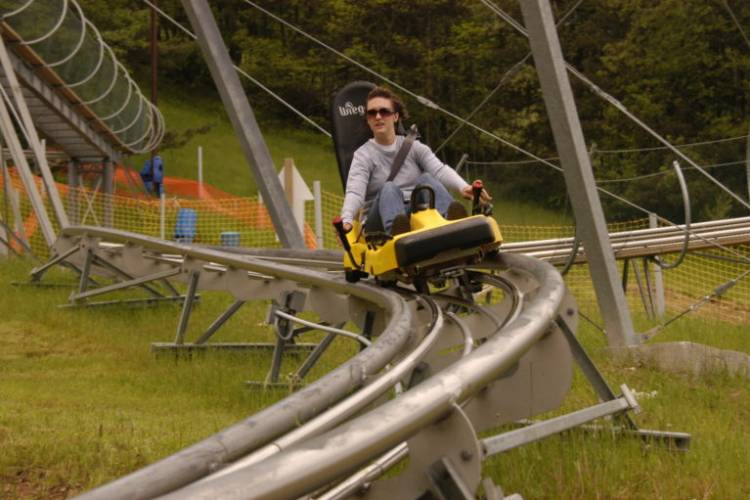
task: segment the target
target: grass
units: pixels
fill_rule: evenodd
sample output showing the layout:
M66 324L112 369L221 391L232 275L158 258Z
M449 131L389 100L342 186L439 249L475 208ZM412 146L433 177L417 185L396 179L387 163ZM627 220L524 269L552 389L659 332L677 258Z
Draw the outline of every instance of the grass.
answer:
M644 412L634 418L641 428L691 433L691 449L686 453L674 452L658 446L645 447L636 439L619 437L605 432L596 435L580 430L565 433L493 458L485 466L507 492L518 491L528 498L747 498L750 493L750 482L746 476L750 461L750 381L718 371L699 378L686 374L666 374L647 366L635 366L623 360L614 360L597 347L589 350L610 384L624 383L635 390ZM574 385L563 408L571 410L590 404L595 400L583 376L577 370ZM721 326L717 324L704 325L702 320L689 320L669 333L673 336L684 334L694 337L705 326ZM735 342L749 352L746 328L742 331L729 329L721 331L727 337L743 337ZM579 333L587 344L601 344L600 334L583 328ZM693 338L698 341L710 342L715 339Z
M170 88L165 93L159 104L172 140L168 139L160 152L165 164L165 175L194 179L198 177L197 149L201 145L203 152L203 177L205 182L237 196L253 196L257 194L256 183L245 158L234 130L218 98L212 94L189 93L179 88ZM342 188L331 139L302 123L298 128L281 128L265 126L263 116L256 116L277 170L281 168L285 158L293 158L304 179L311 185L314 180L319 180L323 190L341 193ZM138 171L147 157L139 155L132 157L128 163Z
M45 289L11 286L12 281L23 281L31 266L17 259L0 263L0 286L3 292L0 304L0 343L0 450L0 498L65 497L110 480L174 452L240 420L284 395L284 391L247 391L242 381L263 379L270 365L270 356L263 354L196 356L190 360L176 360L169 356L156 357L150 353L150 341L172 341L179 309L174 306L140 309L58 310L57 305L66 302L70 289ZM221 331L221 341L272 340L270 329L263 322L266 308L261 304L242 309ZM189 335L193 338L232 302L230 297L205 292L191 320ZM317 369L316 376L332 368L345 353L351 353L351 342L342 340ZM70 276L59 274L50 281L72 280Z
M254 196L258 193L255 180L246 161L235 133L223 108L215 95L191 92L175 87L164 92L159 104L170 133L178 142L168 141L180 147L162 148L160 153L165 163L166 175L197 180L197 150L200 145L203 150L203 174L205 182L237 196ZM293 158L302 176L311 187L313 180L319 180L324 191L342 195L343 191L334 152L332 140L304 123L295 128L280 128L276 126L265 126L263 116L256 116L277 170L281 168L285 158ZM505 224L569 225L573 219L570 213L550 211L529 203L506 202L496 197L494 201L496 218ZM128 163L136 170L140 169L147 157L140 155L132 157Z
M174 306L140 309L59 310L56 306L67 301L68 288L12 287L11 282L24 280L31 264L17 259L0 263L0 343L0 486L0 498L62 498L84 491L164 457L240 420L281 397L281 393L245 389L244 379L262 379L270 364L270 355L198 355L189 360L150 354L149 342L172 340L180 310ZM750 381L718 372L701 378L664 373L607 356L603 336L583 321L578 334L613 387L625 383L638 392L644 413L636 418L641 427L692 433L692 449L687 453L675 453L656 447L645 449L637 440L574 431L491 458L483 469L509 492L518 491L527 498L748 498L750 483L745 476L750 460ZM750 353L749 328L690 318L676 322L660 335L659 340L690 339ZM271 340L271 331L263 322L266 304L247 305L220 331L221 340ZM230 303L231 297L204 292L190 325L188 337L193 338ZM560 411L578 409L597 402L588 384L576 370L573 388ZM353 353L352 344L343 339L315 372L317 377ZM60 272L49 280L73 282L71 276Z
M18 260L0 263L0 498L62 498L79 493L169 455L240 420L283 396L279 393L245 389L243 380L264 378L271 357L261 354L195 356L189 360L151 355L149 343L173 339L179 311L174 305L145 309L58 310L57 305L65 303L70 290L12 287L11 281L24 281L31 264ZM612 386L625 383L638 392L645 412L636 419L645 428L690 432L694 436L691 452L678 454L605 433L595 436L574 430L490 459L483 469L509 492L517 491L527 498L750 498L750 482L744 477L750 465L750 381L719 372L702 377L662 373L648 366L638 366L607 356L604 336L582 321L578 333ZM204 181L239 196L255 195L257 189L230 125L215 98L169 91L159 104L180 147L162 151L169 176L197 178L195 150L204 146ZM285 157L293 157L306 180L321 180L324 191L342 192L331 144L325 136L301 128L293 131L263 128L277 168ZM746 325L732 325L688 316L659 334L657 341L689 340L750 353L750 334ZM269 341L273 335L263 321L266 303L245 306L219 333L223 341ZM495 213L502 224L531 225L570 224L570 216L495 198ZM189 326L191 339L231 303L231 298L215 293L204 293ZM597 402L582 374L576 371L573 388L560 411L571 411ZM317 377L353 353L352 343L339 341L312 375ZM69 275L57 274L51 281L72 280ZM138 170L144 158L135 157L132 163ZM636 324L648 323L636 317Z

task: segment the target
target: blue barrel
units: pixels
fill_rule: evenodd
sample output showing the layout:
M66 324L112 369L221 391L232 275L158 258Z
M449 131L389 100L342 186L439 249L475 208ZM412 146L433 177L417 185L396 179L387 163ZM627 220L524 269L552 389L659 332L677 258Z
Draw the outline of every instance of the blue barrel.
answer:
M220 242L221 246L234 247L240 247L240 233L235 231L227 231L220 234Z
M179 208L177 215L177 219L175 227L175 240L181 243L192 243L196 236L197 226L197 214L196 210L187 208Z

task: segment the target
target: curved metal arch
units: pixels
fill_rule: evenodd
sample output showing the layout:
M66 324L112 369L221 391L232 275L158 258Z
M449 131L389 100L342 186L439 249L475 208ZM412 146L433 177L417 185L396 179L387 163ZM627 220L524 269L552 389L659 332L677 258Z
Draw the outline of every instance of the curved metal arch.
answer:
M580 248L581 242L577 234L577 228L574 238L571 252L569 255L561 270L559 271L562 276L565 276L569 271L575 262L578 252Z
M157 117L156 132L153 137L152 141L149 145L148 150L152 149L159 145L163 139L166 132L166 127L164 118L161 112L155 105L151 104L155 111Z
M122 66L115 58L113 52L109 46L105 45L105 47L109 52L114 68L112 80L109 86L104 93L97 97L91 100L82 102L88 106L97 102L105 98L113 89L118 79L118 66Z
M672 263L667 263L658 256L654 256L653 260L661 269L666 270L675 268L681 264L685 257L688 249L689 244L691 220L691 213L689 191L679 163L675 160L672 165L678 178L682 194L685 220L684 237L682 250L676 260Z
M154 150L158 146L161 141L163 137L163 118L157 114L152 116L154 116L156 124L151 123L151 137L146 144L142 145L138 149L134 149L134 152L141 153L148 152Z
M136 95L138 98L138 111L133 119L129 124L122 128L112 131L113 134L118 135L126 131L135 125L139 120L143 112L143 107L144 109L143 103L144 99L139 90Z
M71 59L76 55L83 45L86 35L86 25L88 21L85 17L79 5L75 1L73 4L76 8L78 12L81 23L81 35L79 40L72 52L67 56L60 60L53 63L48 63L43 66L45 67L51 68L63 64Z
M147 114L148 125L144 134L143 134L137 139L129 143L123 143L127 148L135 151L139 151L143 147L135 149L135 146L140 143L146 140L146 138L153 134L154 130L154 124L155 116L152 109L152 106L148 106L151 104L147 102Z
M164 132L164 122L163 117L157 107L150 102L146 100L147 108L149 116L149 127L146 133L137 140L127 144L125 146L137 153L151 151L160 143L163 138ZM144 140L151 134L150 140L144 145L137 149L133 146Z
M133 93L132 89L135 84L129 77L125 72L128 84L128 92L126 98L123 103L121 107L111 114L105 117L99 117L103 121L107 121L113 118L121 113L127 106L131 99Z
M47 39L58 30L65 18L67 14L68 8L68 0L63 0L63 6L61 16L51 30L40 37L29 41L23 40L19 43L22 45L32 45L38 43Z
M68 83L67 86L69 88L73 88L83 84L89 81L100 69L104 59L104 55L105 45L98 30L88 19L84 19L85 23L91 27L94 31L95 35L99 42L100 51L99 52L99 59L95 67L92 72L81 80L77 82L73 83Z
M163 116L160 111L156 107L157 119L156 131L151 141L148 145L148 151L156 148L162 141L166 132L165 120Z
M1 18L4 19L14 16L18 14L30 6L35 0L28 0L25 4L15 10L5 14Z

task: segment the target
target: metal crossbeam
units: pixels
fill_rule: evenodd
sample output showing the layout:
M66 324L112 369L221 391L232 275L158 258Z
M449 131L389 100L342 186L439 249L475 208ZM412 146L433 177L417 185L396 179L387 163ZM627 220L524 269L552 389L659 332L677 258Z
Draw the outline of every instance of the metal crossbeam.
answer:
M145 283L152 281L164 279L178 274L182 271L178 268L134 278L126 281L116 283L80 293L72 295L70 298L71 301L77 301L123 289L129 288L135 286L141 286ZM154 298L166 298L159 294L155 294Z
M637 403L634 405L628 397L624 396L583 409L522 428L484 439L483 442L488 456L502 453L523 445L528 444L579 426L599 418L624 412L637 407Z

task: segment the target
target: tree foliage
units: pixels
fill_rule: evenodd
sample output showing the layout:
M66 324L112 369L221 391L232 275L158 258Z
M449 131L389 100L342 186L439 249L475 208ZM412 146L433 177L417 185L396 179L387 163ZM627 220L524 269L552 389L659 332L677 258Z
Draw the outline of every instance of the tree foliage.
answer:
M371 71L364 70L242 0L211 2L219 25L235 63L310 117L329 128L328 105L332 92L355 79L380 82L390 80L460 116L465 116L503 80L502 86L471 119L481 127L543 158L557 155L532 60L508 73L530 51L527 40L480 2L472 0L409 0L331 0L312 2L297 0L255 0L258 4L299 29L358 62ZM601 0L581 2L558 30L566 59L660 134L677 145L747 135L750 82L750 47L726 10L723 0ZM598 180L615 179L669 171L676 155L663 149L615 154L610 151L659 147L659 142L571 76L586 139L594 149L593 162ZM128 66L145 70L148 64L148 5L136 0L80 0L85 11ZM199 89L213 85L196 43L165 19L160 19L160 71L163 79ZM560 205L566 203L563 190L548 188L562 182L559 174L550 168L529 165L521 167L488 167L484 173L504 186L504 194ZM649 209L680 219L682 204L674 174L609 186L613 191ZM525 156L466 126L439 153L450 163L466 152L473 161L520 160ZM694 214L712 216L747 212L736 203L732 203L701 175L688 171ZM459 126L459 122L406 96L406 101L427 142L436 147ZM745 158L744 140L683 149L699 165L736 162ZM247 92L254 107L290 126L301 126L298 118L247 81ZM712 174L747 199L744 166L738 165L711 170ZM750 31L750 1L726 0L747 35ZM159 0L159 6L184 25L190 26L178 0ZM515 0L495 0L495 4L521 22L520 6ZM571 0L552 0L557 19L579 2ZM632 214L625 205L604 199L610 210L620 214Z

